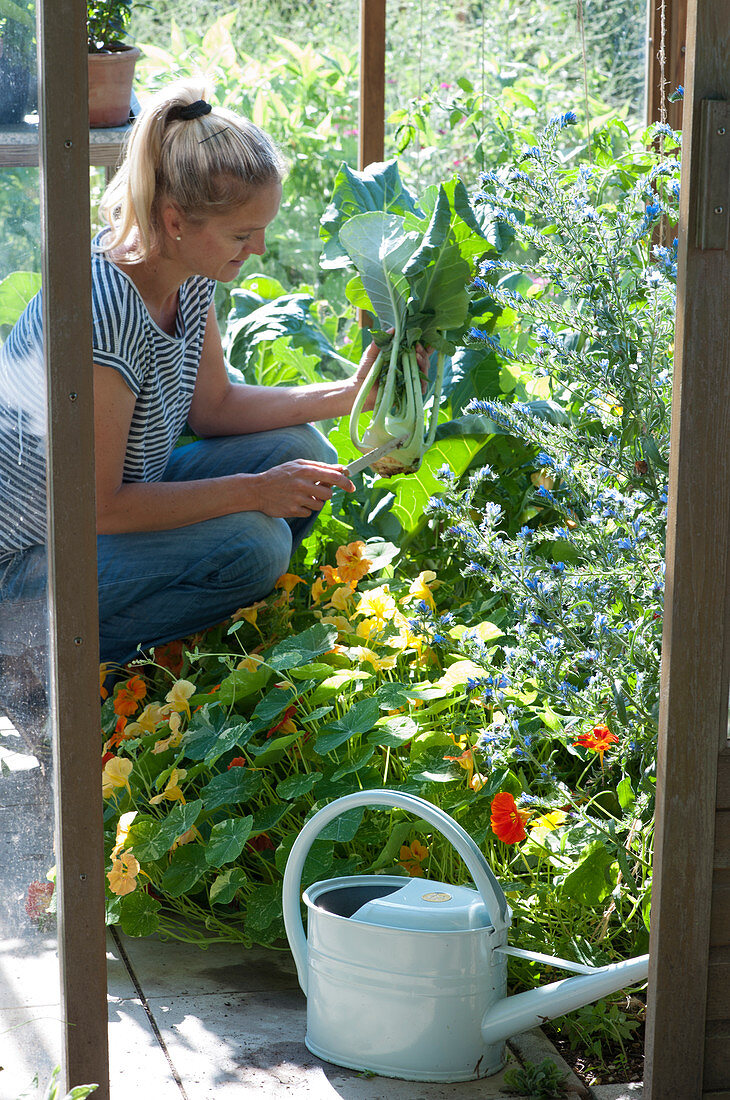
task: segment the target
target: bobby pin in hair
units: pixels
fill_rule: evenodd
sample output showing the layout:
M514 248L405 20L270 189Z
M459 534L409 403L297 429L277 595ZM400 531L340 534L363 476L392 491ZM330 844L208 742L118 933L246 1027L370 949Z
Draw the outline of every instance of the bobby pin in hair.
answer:
M209 135L205 138L200 140L199 145L211 139L212 138L217 136L229 129L230 128L226 126L215 132Z

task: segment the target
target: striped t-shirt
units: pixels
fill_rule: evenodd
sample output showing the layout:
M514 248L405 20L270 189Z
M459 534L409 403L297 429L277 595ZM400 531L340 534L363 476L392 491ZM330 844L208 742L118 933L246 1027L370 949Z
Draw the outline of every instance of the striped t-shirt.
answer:
M192 399L214 282L202 276L193 276L181 285L174 337L164 332L153 320L132 280L96 249L92 253L93 362L118 370L136 398L127 444L123 470L123 482L160 481L175 444L184 427ZM0 557L46 542L45 460L46 440L46 387L42 348L42 300L40 291L29 303L0 350Z

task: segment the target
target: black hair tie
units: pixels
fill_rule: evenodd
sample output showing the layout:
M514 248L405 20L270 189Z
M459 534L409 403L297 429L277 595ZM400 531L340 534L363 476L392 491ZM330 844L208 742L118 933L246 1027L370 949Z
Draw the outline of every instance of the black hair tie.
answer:
M188 105L182 106L176 106L171 109L168 114L168 120L180 119L186 121L192 120L201 117L210 113L212 109L211 105L204 100L200 99Z

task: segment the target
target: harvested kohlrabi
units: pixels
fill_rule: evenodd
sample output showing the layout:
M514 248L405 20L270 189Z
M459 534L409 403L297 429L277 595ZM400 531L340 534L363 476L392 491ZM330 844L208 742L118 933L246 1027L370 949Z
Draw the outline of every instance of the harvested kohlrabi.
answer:
M436 432L446 356L452 354L469 321L471 263L477 226L464 186L457 180L438 188L430 217L424 216L402 184L393 164L374 166L362 175L345 168L323 222L326 266L354 265L358 274L347 287L351 300L376 314L380 330L373 334L381 350L358 394L350 419L351 442L363 453L404 435L408 442L375 463L373 468L383 476L416 471L426 450L431 446ZM436 371L426 424L416 344L433 348L437 355ZM361 435L360 419L369 394L378 386L371 420ZM384 208L361 210L379 200Z

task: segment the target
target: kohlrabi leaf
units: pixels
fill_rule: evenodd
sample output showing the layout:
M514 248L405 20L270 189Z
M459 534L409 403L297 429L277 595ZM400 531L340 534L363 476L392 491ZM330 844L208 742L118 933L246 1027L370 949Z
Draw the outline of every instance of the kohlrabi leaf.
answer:
M316 323L310 312L313 298L302 293L280 297L259 306L246 314L245 303L251 301L250 293L236 297L237 291L232 291L233 307L230 315L224 343L224 351L232 366L241 371L248 382L256 381L250 375L261 342L272 342L279 337L290 336L292 347L299 348L321 360L338 362L352 366L335 349Z
M409 287L402 271L419 244L417 234L404 232L402 216L373 211L350 218L340 230L340 241L358 270L365 290L383 328L394 326L399 329L405 310Z
M361 172L355 172L344 163L335 179L332 198L321 219L320 236L324 243L320 264L324 267L340 267L349 266L348 257L340 242L339 231L344 224L355 215L375 211L399 214L411 213L421 216L414 197L407 189L400 178L397 162L392 160L387 162L371 164Z

